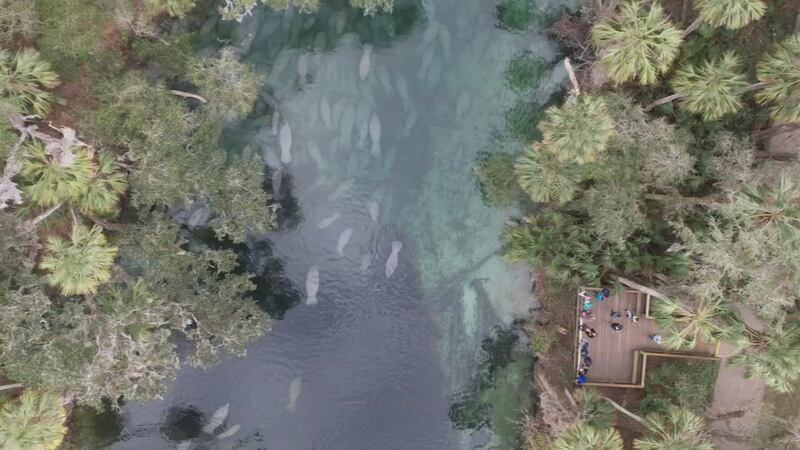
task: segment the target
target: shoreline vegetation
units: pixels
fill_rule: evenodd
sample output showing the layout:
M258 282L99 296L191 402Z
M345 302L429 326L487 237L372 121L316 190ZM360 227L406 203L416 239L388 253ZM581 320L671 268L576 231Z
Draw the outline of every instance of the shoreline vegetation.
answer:
M543 306L533 313L531 337L539 402L520 426L522 448L593 449L731 448L723 432L712 426L711 404L717 376L716 365L672 362L653 368L644 391L578 388L574 385L574 297L578 286L612 286L615 275L631 278L667 294L668 300L653 303L653 315L664 332L664 347L675 350L694 348L698 340L720 341L727 350L723 364L744 369L747 380L767 386L768 392L748 434L733 437L740 448L795 448L800 444L798 415L776 398L798 398L796 385L800 378L800 177L800 4L787 0L716 0L598 1L585 1L578 12L566 13L548 28L571 56L564 61L571 78L567 94L539 118L535 135L520 154L494 153L477 162L476 171L485 198L493 205L519 205L521 217L509 224L502 238L508 260L529 263L536 277L535 294ZM536 67L510 67L514 79L522 79Z
M256 288L234 249L248 238L278 228L279 206L269 190L260 160L243 161L227 155L218 142L226 123L247 117L256 102L262 78L231 49L218 44L215 52L200 52L192 47L193 33L210 14L221 14L224 19L241 21L258 5L309 12L319 7L319 0L228 0L216 2L195 0L0 0L0 253L4 258L0 273L0 373L8 381L0 393L0 447L54 449L63 444L67 414L75 405L116 409L123 401L159 399L182 365L211 366L227 354L244 356L246 347L270 329L271 316L249 295ZM349 0L366 15L391 12L393 0ZM212 237L192 234L196 227L211 230ZM175 336L185 343L178 352Z

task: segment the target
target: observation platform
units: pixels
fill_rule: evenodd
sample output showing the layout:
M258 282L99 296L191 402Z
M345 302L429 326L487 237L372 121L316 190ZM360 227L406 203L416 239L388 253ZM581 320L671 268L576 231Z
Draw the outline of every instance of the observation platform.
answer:
M709 360L718 360L718 343L701 342L691 351L673 351L654 341L650 335L665 335L650 315L650 304L664 297L655 291L640 285L641 289L630 288L618 289L611 289L611 295L603 301L594 300L594 294L602 290L598 288L581 288L578 292L584 291L592 298L591 317L587 319L580 317L584 300L580 295L576 295L576 320L575 363L576 377L583 361L580 349L583 342L588 342L588 355L591 359L591 364L585 377L585 385L632 388L643 388L648 358L656 357ZM590 338L581 329L582 323L596 331L596 337ZM639 318L635 323L625 315L626 308ZM611 327L612 323L617 323L623 326L622 330L616 331ZM620 312L621 317L612 317L612 311ZM625 280L632 285L637 283Z

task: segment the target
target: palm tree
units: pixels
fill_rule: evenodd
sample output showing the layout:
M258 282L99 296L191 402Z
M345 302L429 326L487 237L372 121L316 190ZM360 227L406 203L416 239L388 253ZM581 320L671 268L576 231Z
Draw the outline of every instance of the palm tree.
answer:
M106 216L113 214L116 210L119 198L127 190L127 181L125 175L120 169L119 165L113 155L107 152L102 152L98 159L97 169L93 177L88 184L88 188L78 201L78 205L81 211L85 214L97 214Z
M766 11L766 5L763 0L695 0L694 4L695 8L698 12L699 16L683 33L683 37L687 36L697 29L704 22L717 27L721 26L730 29L736 29L741 28L756 20L760 19Z
M651 304L652 314L656 322L666 335L664 345L669 348L675 349L686 348L691 349L695 347L699 341L711 342L734 334L737 322L733 311L728 302L720 295L710 293L700 296L693 306L670 298L658 299Z
M744 347L743 351L731 358L731 363L744 366L747 377L760 378L770 387L780 392L792 392L797 381L800 376L800 322L795 321L788 324L778 323L773 326L766 332L759 332L748 328L738 344L740 348Z
M578 423L558 437L553 445L553 450L623 450L623 441L618 431L613 428L598 428L582 423Z
M551 152L541 151L540 145L534 145L529 148L517 159L514 168L518 183L523 190L528 193L533 201L544 203L554 202L565 203L573 198L580 180L580 169L576 163L561 161Z
M774 49L761 60L757 67L757 77L764 89L755 96L758 103L771 105L770 111L773 118L793 122L800 122L800 36L793 36L776 45Z
M622 5L618 15L595 25L591 33L592 40L599 52L600 62L608 72L611 79L617 82L624 82L638 77L640 82L645 85L655 83L660 75L668 70L677 56L682 42L681 31L665 18L663 10L658 2L648 3L641 1L628 1Z
M47 113L54 97L45 89L51 89L58 85L59 81L56 73L52 71L49 63L43 60L38 52L30 49L19 51L12 59L8 51L0 50L0 97L7 97L11 104L13 104L19 113L33 113L41 116Z
M638 450L673 450L677 449L706 450L714 450L713 446L707 440L703 418L686 408L670 405L664 413L655 413L647 415L644 419L647 430L643 437L634 441L634 447Z
M69 165L63 165L54 158L47 154L44 144L39 141L31 141L24 148L21 174L24 180L23 191L28 198L35 203L42 206L51 206L59 203L77 201L84 196L89 188L94 171L91 159L85 149L79 148L71 149L74 156L70 158Z
M768 231L775 230L785 243L795 242L799 236L800 226L800 187L791 181L788 176L783 175L776 186L763 185L759 186L747 186L734 198L733 207L750 219L755 227L761 230Z
M55 450L60 446L67 431L65 424L66 418L66 412L55 394L25 390L19 398L6 402L0 409L0 448L7 450L27 450L31 449L44 450Z
M602 429L611 427L614 422L614 409L595 389L585 388L580 390L576 396L579 420L593 427Z
M675 100L682 99L681 106L690 112L701 114L704 120L711 121L738 110L742 107L741 93L748 85L746 78L742 70L741 59L732 52L727 52L719 59L713 62L707 61L698 67L692 64L686 64L677 71L671 82L675 94L657 101L647 107L648 110L655 106Z
M58 287L63 295L67 296L96 293L98 286L110 279L112 267L118 248L109 246L100 228L95 226L91 229L74 222L69 240L56 237L49 237L46 247L47 254L40 263L40 268L49 271L47 278L50 284Z
M541 149L553 153L560 161L574 161L579 164L594 161L599 154L603 152L614 133L614 124L604 101L600 97L585 95L571 95L561 106L548 108L545 119L539 124L539 128L543 135Z

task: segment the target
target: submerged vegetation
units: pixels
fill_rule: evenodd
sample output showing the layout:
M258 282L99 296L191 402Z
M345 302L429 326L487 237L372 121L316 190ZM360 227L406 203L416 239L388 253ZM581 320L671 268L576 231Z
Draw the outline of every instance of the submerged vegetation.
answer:
M800 127L800 64L800 41L793 26L800 11L795 2L697 0L690 14L670 15L676 2L627 0L610 7L586 2L580 16L562 20L554 33L576 51L575 60L567 64L572 87L558 105L550 107L538 123L538 133L511 133L525 144L514 165L514 171L485 170L487 156L477 170L484 192L514 192L507 181L512 178L527 198L516 201L522 215L503 234L506 257L546 272L547 278L567 287L609 284L620 274L666 292L668 298L653 303L652 313L664 333L664 346L674 349L692 349L700 342L722 341L732 348L729 361L778 392L791 392L800 379L800 277L800 200L797 131ZM675 392L653 391L642 404L643 417L627 415L640 423L633 448L710 448L703 417L716 374L698 366L693 381L666 364L651 374L656 385L673 386ZM530 441L553 440L555 448L622 448L622 441L608 423L592 423L576 416ZM513 80L524 80L527 66L515 60L508 71ZM788 144L775 148L768 138L789 131ZM586 33L562 31L575 23L585 25ZM545 409L554 393L541 386ZM731 29L742 29L755 38L740 39ZM508 205L493 198L486 196L490 204ZM746 318L754 314L759 325ZM523 129L514 122L509 129Z

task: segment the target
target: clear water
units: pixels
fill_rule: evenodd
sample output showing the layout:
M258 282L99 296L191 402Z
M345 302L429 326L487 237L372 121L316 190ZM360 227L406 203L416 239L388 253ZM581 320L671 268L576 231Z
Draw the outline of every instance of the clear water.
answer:
M497 26L497 4L489 0L430 0L420 3L398 1L395 15L364 18L341 2L328 2L317 15L260 11L240 25L221 24L211 18L203 28L203 39L211 45L221 40L237 48L266 78L262 98L250 120L232 125L224 137L230 152L246 158L260 157L268 165L268 178L281 186L284 230L240 248L250 269L260 273L258 300L278 317L273 331L251 347L246 358L230 358L211 370L183 369L163 400L144 405L128 404L116 420L107 417L85 421L99 433L79 444L86 447L109 445L116 449L195 448L298 449L428 449L513 447L513 417L529 395L530 356L497 365L491 350L511 341L491 331L526 316L533 303L527 269L508 265L499 258L499 231L511 212L485 207L472 171L477 153L518 147L506 134L505 114L521 95L508 89L504 73L513 56L527 50L554 62L556 47L538 32L512 33ZM216 434L239 424L237 433L220 440L200 430L215 410L227 402L230 413ZM555 67L527 97L543 103L560 84L564 73ZM314 267L320 275L316 304L307 304L307 276ZM483 419L459 420L488 404L495 434ZM291 127L290 163L280 144L281 129ZM386 278L394 244L401 243L395 272ZM372 47L368 64L362 61Z

